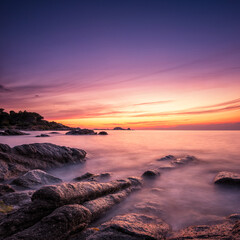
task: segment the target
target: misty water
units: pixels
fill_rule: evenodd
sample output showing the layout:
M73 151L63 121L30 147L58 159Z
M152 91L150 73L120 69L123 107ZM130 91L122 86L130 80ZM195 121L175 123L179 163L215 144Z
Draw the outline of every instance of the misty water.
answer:
M79 176L87 172L96 173L110 172L112 175L111 179L120 179L131 176L141 176L145 170L152 169L168 165L166 161L156 161L157 159L170 154L178 156L187 155L192 155L198 158L199 162L192 164L188 164L172 170L165 170L161 172L161 176L153 180L145 182L144 187L140 190L135 192L96 223L97 224L107 220L116 215L129 212L138 212L157 215L171 225L175 230L186 226L197 224L209 224L221 221L226 216L233 213L240 213L240 190L236 188L217 186L213 184L213 180L218 171L226 170L240 173L240 131L170 131L141 130L137 131L108 131L109 135L105 136L96 135L90 136L78 136L66 135L62 131L47 138L36 138L35 136L41 133L48 133L48 131L43 132L37 131L32 132L27 136L0 136L0 142L13 146L29 143L44 142L48 142L64 146L73 147L84 149L87 153L87 160L85 164L79 164L72 166L68 166L50 171L50 173L61 178L65 181L70 181L75 177Z

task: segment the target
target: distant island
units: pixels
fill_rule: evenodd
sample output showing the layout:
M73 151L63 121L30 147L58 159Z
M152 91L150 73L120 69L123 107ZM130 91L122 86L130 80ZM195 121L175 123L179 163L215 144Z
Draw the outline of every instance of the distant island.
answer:
M3 108L0 108L0 129L12 129L33 130L67 130L71 129L71 128L62 124L52 121L50 122L46 120L44 120L44 117L39 114L35 112L19 111L20 112L10 111L9 113L5 112Z
M132 130L129 128L125 129L121 127L116 127L112 130Z

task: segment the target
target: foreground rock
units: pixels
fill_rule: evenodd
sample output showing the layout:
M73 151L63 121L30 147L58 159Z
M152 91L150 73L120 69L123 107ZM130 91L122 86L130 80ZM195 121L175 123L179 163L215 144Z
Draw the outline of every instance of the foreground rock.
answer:
M61 146L49 143L36 143L32 144L27 144L16 146L12 148L5 144L0 144L0 180L5 180L10 178L17 177L25 173L30 170L35 169L49 169L55 167L59 167L64 165L68 163L80 163L85 161L86 152L80 149Z
M72 239L76 240L80 239L85 240L99 240L103 239L108 240L113 240L126 239L130 240L155 239L165 239L167 234L170 230L170 226L160 219L155 217L146 215L132 213L124 215L115 217L111 220L101 225L98 229L94 228L91 228L87 230L78 237L72 238Z
M8 193L15 192L15 191L10 185L6 184L0 184L0 197Z
M240 174L235 173L231 172L223 171L221 172L219 172L215 178L214 181L215 184L223 184L236 185L240 186Z
M239 240L240 238L240 221L239 221L235 223L233 222L227 222L220 224L214 225L208 226L210 225L203 225L191 226L176 233L171 237L170 236L169 240L175 240L196 239L201 239L222 240Z
M9 239L46 239L50 238L55 239L65 239L66 235L78 229L79 230L90 222L127 197L129 193L142 184L138 178L128 178L130 179L114 181L107 183L91 183L87 182L70 184L61 184L57 186L52 186L44 187L33 194L32 199L33 202L15 212L14 212L3 218L0 227L0 238L8 239L7 237L13 235ZM81 215L86 217L80 217Z
M96 135L97 133L92 130L86 129L76 129L72 130L66 133L66 135Z
M0 132L0 135L5 136L10 136L25 135L29 135L29 134L18 130L14 130L8 129L10 130L5 130L4 132Z
M57 183L61 183L62 181L62 180L47 173L41 170L37 169L35 170L33 170L29 171L23 175L18 178L14 179L12 182L12 184L25 188L34 188L38 187L42 185L47 185Z

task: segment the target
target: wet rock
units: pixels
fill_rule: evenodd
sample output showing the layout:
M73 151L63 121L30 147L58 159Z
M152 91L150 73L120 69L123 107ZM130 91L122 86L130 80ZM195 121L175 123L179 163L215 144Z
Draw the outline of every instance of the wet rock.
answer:
M15 191L10 185L6 184L0 184L0 197L8 193L15 192Z
M41 135L36 135L36 137L51 137L47 134L39 134Z
M155 178L160 175L160 172L159 171L155 169L156 170L151 170L145 171L142 175L142 177L147 178Z
M99 135L107 135L109 134L105 131L102 131L97 134Z
M47 173L41 170L37 169L35 170L31 170L26 173L18 178L17 178L12 181L12 184L25 188L35 188L40 186L43 185L58 183L61 183L62 181L62 180Z
M58 132L51 132L48 134L61 134Z
M86 201L92 200L96 198L122 190L123 190L131 186L136 186L140 184L140 181L136 178L131 179L121 180L112 181L108 183L85 182L71 183L63 183L56 186L55 185L43 187L35 192L32 197L32 201L46 201L58 207L67 204L77 203L80 204Z
M33 144L26 144L18 146L11 148L5 144L0 144L0 180L5 180L10 178L19 176L25 173L30 170L35 169L49 169L54 167L58 167L62 166L67 163L79 163L85 161L86 152L83 150L75 148L64 147L49 143L35 143Z
M37 202L31 203L24 206L11 213L10 213L2 218L0 224L0 239L6 239L6 237L10 236L15 233L19 232L27 228L32 226L39 221L44 217L48 215L56 208L46 202L37 201L39 202Z
M152 201L146 201L148 202L139 203L135 205L134 206L135 209L143 213L149 214L152 215L159 215L163 214L164 211L163 210L160 204L156 202Z
M79 231L85 228L89 223L91 219L91 215L90 211L86 208L77 204L72 205L66 205L61 207L57 209L48 216L44 217L41 221L34 225L6 239L7 240L20 240L18 239L33 240L31 239L38 240L49 239L60 240L67 239L68 235L72 232L77 230Z
M100 226L98 231L93 231L92 229L91 234L82 233L81 237L74 239L97 240L103 239L108 240L114 240L127 239L134 240L139 239L137 240L148 239L164 239L170 230L170 226L160 219L155 217L141 214L136 214L132 213L124 215L115 217L111 220L109 222L105 223Z
M107 179L111 177L110 173L94 174L88 172L86 173L81 176L77 177L72 180L76 181L95 181Z
M234 213L236 214L232 214L227 217L227 219L234 221L236 221L240 220L240 213Z
M96 135L97 133L92 130L86 129L76 129L72 130L66 133L66 135Z
M176 159L176 157L172 155L168 155L159 159L156 160L159 161L168 161L166 160L172 161Z
M216 176L214 180L214 183L217 184L224 184L235 185L239 185L240 187L240 174L235 173L231 172L223 171L221 172L219 172Z
M4 202L5 204L10 205L14 207L14 209L21 207L31 202L31 197L33 193L33 191L25 191L23 192L17 192L9 193L1 197L0 200Z
M196 157L192 156L187 156L183 157L180 157L175 159L171 161L171 164L176 165L181 165L186 164L188 163L197 161Z
M175 240L194 239L203 239L220 240L226 239L224 240L231 239L235 239L237 240L237 238L233 238L233 234L232 230L234 226L234 224L230 222L225 222L225 223L214 225L203 225L191 226L173 234L174 235L169 238L169 240ZM238 233L234 234L236 236L237 234Z
M0 132L0 135L5 136L10 136L25 135L29 135L29 134L18 130L14 130L11 129L7 130L3 131L5 132Z

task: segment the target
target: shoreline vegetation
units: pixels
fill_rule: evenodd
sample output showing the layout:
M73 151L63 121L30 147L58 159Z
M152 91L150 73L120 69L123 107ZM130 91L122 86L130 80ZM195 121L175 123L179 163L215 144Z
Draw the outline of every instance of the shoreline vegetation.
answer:
M0 239L12 240L29 239L41 240L51 238L57 240L78 240L125 239L129 240L158 239L176 240L185 239L234 239L240 239L240 214L234 213L216 224L191 226L174 232L170 225L160 218L153 215L156 210L152 205L152 212L146 213L132 212L119 215L96 227L92 227L91 223L107 214L110 209L115 208L131 194L142 189L152 181L156 181L162 173L170 171L192 164L199 164L200 160L193 156L181 156L168 155L156 160L157 163L163 161L168 163L168 167L160 167L146 170L142 175L116 180L111 179L111 173L86 173L66 183L46 171L68 164L85 164L87 154L83 149L65 147L49 143L36 143L16 146L12 148L5 144L0 144ZM238 187L234 190L240 189L240 174L229 172L219 172L211 182L221 187ZM145 208L150 208L146 204Z

